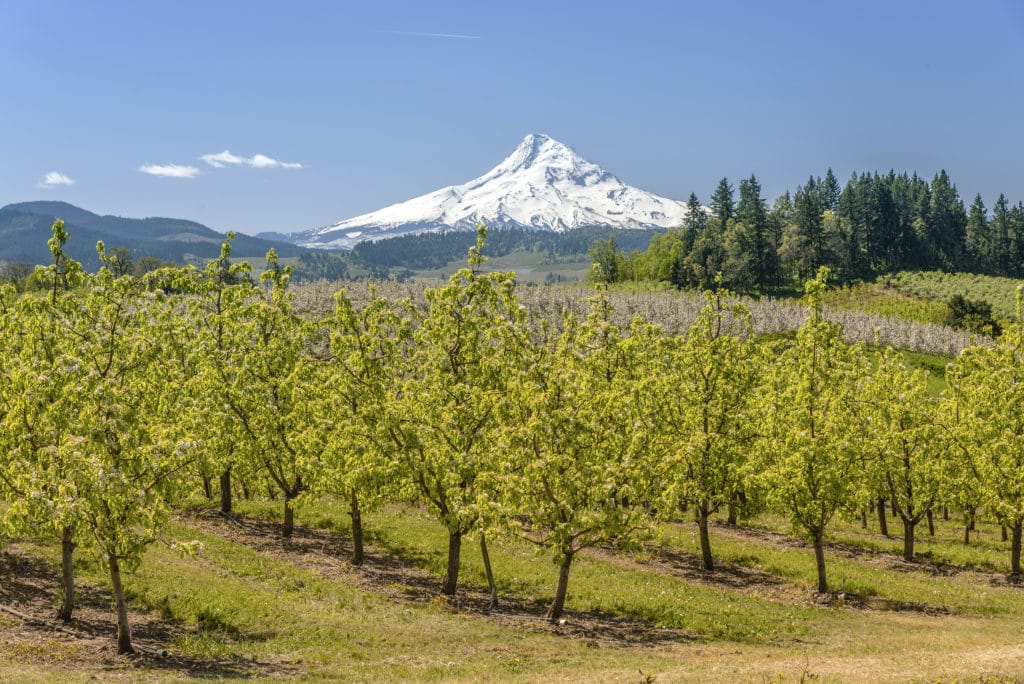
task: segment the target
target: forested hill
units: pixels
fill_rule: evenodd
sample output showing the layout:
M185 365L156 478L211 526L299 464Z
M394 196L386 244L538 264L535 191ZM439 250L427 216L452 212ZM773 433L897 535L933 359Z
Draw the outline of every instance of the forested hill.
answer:
M207 259L217 257L225 236L201 224L188 220L169 218L152 218L136 219L113 216L101 216L64 202L39 201L7 205L0 209L0 261L46 264L51 259L47 246L53 220L63 218L71 235L67 248L68 253L88 269L99 267L95 247L97 240L103 240L108 249L125 248L135 257L142 256L183 263L191 258ZM286 243L266 240L238 234L233 243L233 254L241 256L259 256L273 247L281 257L296 256L309 250Z
M490 256L500 256L519 251L535 251L546 253L552 261L584 258L594 241L612 236L621 248L629 251L646 249L653 237L665 232L661 230L617 229L606 227L582 227L559 233L549 231L514 228L500 228L488 231L486 253ZM409 235L383 240L362 242L355 245L351 252L358 262L372 268L396 268L423 269L442 268L452 261L464 260L468 249L477 241L475 231L452 231Z
M617 267L608 271L615 279L664 280L682 287L710 287L720 271L728 288L741 291L761 291L801 282L826 264L841 283L904 270L964 271L1012 277L1024 277L1024 206L999 195L989 210L979 195L967 207L945 170L935 175L930 182L912 173L858 173L842 187L830 169L823 178L813 176L792 194L786 192L769 207L754 176L740 181L738 199L728 179L721 179L705 212L697 195L690 196L690 211L683 226L654 239L646 252L629 256L619 253Z

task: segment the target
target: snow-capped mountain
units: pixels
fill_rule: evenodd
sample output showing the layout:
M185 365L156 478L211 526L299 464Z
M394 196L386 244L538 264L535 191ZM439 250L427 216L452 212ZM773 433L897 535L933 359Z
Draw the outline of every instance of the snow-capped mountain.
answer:
M582 158L567 146L545 135L529 134L508 157L487 173L462 185L452 186L323 228L293 235L295 241L302 246L325 248L348 248L361 241L388 238L406 234L455 229L471 229L480 221L489 227L513 226L561 232L572 228L596 225L635 229L679 226L686 213L686 205L627 185L601 167Z

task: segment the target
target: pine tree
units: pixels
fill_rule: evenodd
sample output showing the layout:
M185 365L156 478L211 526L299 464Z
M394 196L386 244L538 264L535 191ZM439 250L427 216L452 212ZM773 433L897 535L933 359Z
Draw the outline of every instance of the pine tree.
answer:
M701 233L707 226L707 214L695 193L691 193L687 202L687 213L684 222L684 228L690 231L695 235Z
M932 250L936 265L946 270L955 270L962 264L965 251L965 239L966 213L955 186L951 182L946 172L942 170L932 181L929 208L929 218L927 224L927 232L928 244Z
M774 253L769 247L767 236L767 216L765 202L761 196L761 187L753 173L749 179L745 179L740 182L740 196L736 211L737 219L746 225L750 240L750 257L752 269L759 291L763 293L774 270Z
M972 271L989 274L993 273L996 267L994 249L994 242L990 233L990 226L987 216L987 211L980 194L977 194L969 209L966 225L965 241L967 253L965 263Z
M711 199L711 206L714 216L718 219L721 229L725 229L729 220L734 217L735 207L733 189L726 177L722 177Z
M823 209L833 211L838 209L841 192L839 183L830 166L822 183L821 189Z
M991 233L993 244L995 274L1009 278L1013 275L1014 251L1013 239L1014 235L1011 224L1009 204L1004 194L1000 194L993 208L993 213L991 221Z

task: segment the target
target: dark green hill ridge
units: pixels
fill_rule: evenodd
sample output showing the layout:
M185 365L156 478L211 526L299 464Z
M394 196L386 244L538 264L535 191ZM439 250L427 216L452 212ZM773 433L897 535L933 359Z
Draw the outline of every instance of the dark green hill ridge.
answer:
M67 250L74 259L80 260L88 270L99 266L95 250L96 241L103 240L108 248L125 247L135 256L151 256L180 263L216 258L225 235L196 222L182 219L154 217L140 219L98 215L65 202L35 201L7 205L0 209L0 262L20 261L44 264L50 260L47 242L53 221L58 218L63 219L71 235ZM233 244L233 254L242 257L262 256L272 246L281 257L294 257L308 250L291 244L238 234Z

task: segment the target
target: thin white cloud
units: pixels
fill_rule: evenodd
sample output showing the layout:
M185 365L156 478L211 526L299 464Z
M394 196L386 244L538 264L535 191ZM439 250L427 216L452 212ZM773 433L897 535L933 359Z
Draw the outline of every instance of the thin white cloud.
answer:
M138 166L138 171L155 176L177 178L193 178L199 174L199 169L195 167L186 165L170 164L161 165L153 164Z
M294 162L284 162L259 153L255 154L251 157L244 157L231 153L228 149L218 153L205 154L198 158L213 168L224 168L228 166L246 166L259 169L279 168L290 169L301 169L304 165Z
M477 40L483 38L479 35L461 34L435 33L431 32L410 31L389 30L379 30L378 33L385 33L394 35L454 39Z
M226 150L220 153L203 155L199 158L209 165L216 168L223 168L227 165L238 165L244 163L246 160Z
M46 174L38 184L39 188L49 189L61 186L69 186L75 184L74 180L65 174L55 171L51 171Z

